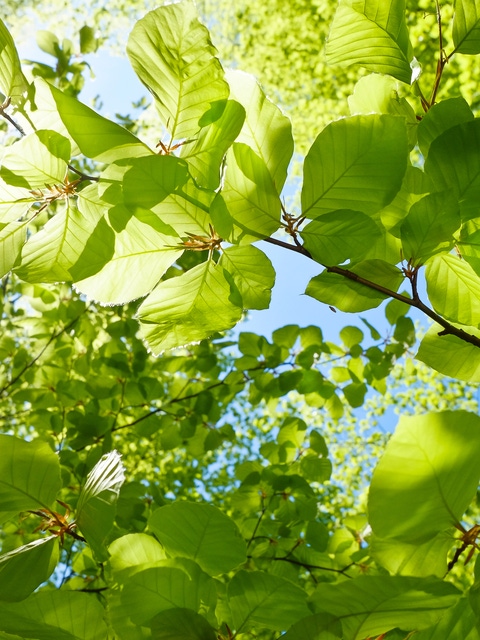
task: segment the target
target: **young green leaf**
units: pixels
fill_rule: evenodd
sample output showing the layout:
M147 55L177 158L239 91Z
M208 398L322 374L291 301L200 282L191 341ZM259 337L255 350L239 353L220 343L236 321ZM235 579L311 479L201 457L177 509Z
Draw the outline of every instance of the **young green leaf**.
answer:
M116 503L120 490L125 478L123 465L119 454L115 450L103 456L90 472L80 494L77 506L76 521L78 527L100 562L108 559L108 553L104 545L106 539L113 525L115 515Z
M18 54L12 37L4 24L0 19L0 91L4 94L1 100L10 97L14 104L18 104L22 102L22 97L28 86L27 80L23 74Z
M18 222L14 222L16 221L5 224L0 223L0 278L7 274L15 264L23 246L27 238L27 227L28 221Z
M337 64L342 65L358 64L372 71L389 75L409 85L412 77L410 62L413 56L406 23L405 8L405 0L367 0L361 3L354 0L342 0L337 9L328 39L326 51L329 64L333 65Z
M232 277L241 295L243 307L247 309L268 309L270 302L272 289L275 282L275 271L268 257L259 249L251 244L241 246L232 246L225 249L222 253L219 263Z
M425 159L427 158L431 143L445 131L459 124L473 120L474 116L470 107L464 98L460 97L445 100L433 105L424 115L418 125L418 140L421 151Z
M480 417L463 411L424 414L419 416L401 418L397 428L375 470L369 492L369 517L372 528L376 535L383 538L396 538L406 542L421 543L433 538L439 533L454 526L460 520L475 494L480 476L478 461L480 454Z
M307 155L304 166L304 182L302 190L302 212L304 216L313 219L328 212L340 209L359 210L371 216L389 203L400 189L407 165L407 132L404 118L391 115L378 115L374 114L341 119L328 125L318 136Z
M453 39L455 46L455 52L460 53L474 55L480 53L480 8L478 4L475 0L456 0L453 24Z
M170 132L172 139L189 138L197 135L204 121L210 119L210 112L216 112L219 101L225 101L229 94L228 85L224 79L224 73L219 61L215 56L216 51L211 42L207 28L198 21L196 9L190 1L159 7L137 22L130 35L127 46L127 52L133 68L141 80L153 95L164 125Z

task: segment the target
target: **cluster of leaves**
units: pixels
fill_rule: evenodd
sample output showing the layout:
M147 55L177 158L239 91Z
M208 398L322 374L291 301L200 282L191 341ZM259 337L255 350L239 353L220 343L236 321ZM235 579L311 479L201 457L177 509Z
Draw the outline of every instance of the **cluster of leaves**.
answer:
M252 77L237 71L225 74L205 29L189 1L159 8L138 22L129 37L128 52L132 66L154 97L160 129L169 133L154 147L76 100L70 76L66 92L48 83L40 67L32 83L24 76L11 34L0 24L0 88L7 97L0 112L22 137L4 152L0 173L0 276L12 272L30 285L4 284L22 295L5 303L4 320L25 327L24 338L2 340L4 420L9 424L1 438L0 508L4 552L0 559L0 632L6 638L127 639L304 638L359 640L379 634L393 638L479 638L478 565L471 578L449 579L462 553L474 554L479 526L464 520L479 485L480 419L474 413L445 411L402 419L374 473L368 497L368 516L331 531L318 509L320 486L330 478L331 467L324 435L294 414L277 423L273 434L261 442L260 457L248 460L257 443L228 425L239 392L246 388L251 403L276 407L283 396L294 390L338 420L345 400L353 409L363 405L368 386L382 390L395 361L415 342L414 326L405 311L413 306L436 322L422 342L417 357L437 370L469 382L480 381L478 202L479 161L476 118L463 97L436 103L445 65L456 54L480 54L476 2L458 0L451 24L452 50L448 55L439 11L439 58L430 96L425 97L411 46L403 1L357 3L343 0L333 19L327 52L331 64L360 64L373 74L361 78L348 102L352 115L324 127L305 158L300 213L288 212L280 199L294 147L290 123ZM255 244L260 239L300 253L325 269L308 284L307 294L342 311L363 312L392 297L386 313L395 337L385 345L363 345L364 333L353 326L341 330L342 348L326 343L317 327L284 327L269 341L250 333L239 336L239 354L225 354L228 343L206 339L237 324L245 309L267 309L275 273L266 255ZM135 305L141 336L154 354L195 342L201 343L152 362L136 334L137 323L122 309L95 318L95 303ZM55 290L39 284L67 281L94 303L75 297L59 315ZM201 501L221 479L232 484L216 507ZM59 61L70 49L50 37L48 46ZM398 83L409 85L419 111L401 94ZM328 368L328 378L321 366L333 356L343 359ZM430 306L419 296L423 274ZM40 317L25 312L22 302L41 311ZM460 547L451 536L455 526L461 535ZM397 292L406 281L411 294ZM291 241L272 235L281 229ZM203 457L203 475L194 469ZM373 341L381 337L367 324ZM222 443L232 445L225 458ZM219 475L222 462L231 468ZM31 339L38 345L32 358Z

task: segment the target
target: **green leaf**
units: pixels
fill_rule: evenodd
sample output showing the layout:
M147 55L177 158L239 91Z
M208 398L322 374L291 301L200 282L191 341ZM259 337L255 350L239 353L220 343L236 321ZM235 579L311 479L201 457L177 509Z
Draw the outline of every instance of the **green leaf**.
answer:
M80 50L82 54L90 53L94 53L98 48L98 42L95 36L95 29L87 25L83 25L79 31Z
M36 640L104 640L108 634L104 619L104 609L97 599L88 594L69 591L51 590L35 593L23 602L6 605L0 604L0 629L10 633L19 635L24 638L32 638Z
M221 267L208 260L179 276L160 283L138 309L141 331L151 350L157 355L164 350L179 346L209 337L213 332L226 330L234 326L241 319L242 309L230 301L231 289Z
M0 601L14 602L24 600L38 587L50 577L59 560L59 546L57 536L52 535L34 541L13 550L0 556Z
M246 546L235 523L214 506L202 504L183 502L176 502L154 511L149 521L149 526L170 555L190 558L196 561L204 571L212 575L225 573L246 561Z
M464 221L478 217L478 204L480 197L480 120L476 119L452 127L443 133L431 143L428 157L425 164L425 171L427 175L433 182L435 191L450 191L459 201L461 217Z
M0 19L0 90L4 95L3 99L0 95L1 102L7 97L11 97L13 104L18 104L22 102L22 97L28 86L27 80L23 74L21 68L20 60L12 37L4 24Z
M330 266L341 264L347 260L354 262L362 258L369 249L373 241L381 235L381 231L375 222L365 214L358 211L340 210L325 214L310 223L301 231L304 246L318 263Z
M137 22L129 37L127 48L128 55L133 68L141 80L153 95L163 123L170 132L173 139L187 138L196 135L205 122L211 118L210 111L216 111L218 101L227 100L229 93L228 85L224 79L224 71L215 55L216 51L211 43L208 31L198 20L196 10L192 2L183 2L161 7L149 13L142 19Z
M330 124L319 134L307 155L304 167L304 182L302 192L302 214L309 218L316 218L328 212L339 209L359 210L370 215L375 213L392 201L395 195L400 189L407 165L407 135L405 121L402 117L388 115L362 115L341 119Z
M124 610L136 624L143 625L162 611L174 608L185 608L197 611L200 604L199 584L195 581L191 580L186 571L181 568L165 566L150 568L139 572L130 577L123 590L121 598Z
M230 85L232 97L236 99L244 108L246 112L246 117L244 125L236 142L247 144L262 159L270 174L274 185L279 194L282 189L286 179L288 166L294 150L291 124L289 118L275 105L267 97L254 76L237 70L227 72L227 79Z
M426 271L427 290L430 301L437 312L449 320L465 325L478 327L480 323L480 279L469 264L457 256L448 254L434 256L427 264Z
M433 324L424 337L420 345L416 358L444 375L474 383L480 383L480 351L478 347L463 340L453 335L443 335L443 327L437 324ZM480 339L480 331L472 327L464 327L465 332Z
M148 147L131 133L116 123L100 115L79 101L40 79L36 79L35 84L35 100L38 110L32 116L39 127L52 129L65 136L73 142L72 149L72 155L76 155L79 151L88 158L92 158L102 162L109 163L122 158L144 156L154 154Z
M427 158L431 143L445 131L461 123L472 121L474 118L472 111L465 99L461 97L457 97L444 100L433 105L423 116L418 125L418 140L421 151L425 159Z
M424 414L412 417L402 417L387 447L374 472L369 492L369 519L375 534L382 538L397 538L405 542L422 543L434 537L442 531L451 527L460 520L475 494L479 479L478 457L480 453L480 417L463 411Z
M453 39L455 46L455 52L460 53L474 55L480 53L480 6L476 0L456 0L453 24Z
M28 221L22 222L11 222L7 224L0 224L0 278L7 274L15 264L27 237L27 227Z
M2 453L0 457L0 518L2 513L26 511L31 509L48 508L54 501L61 487L60 466L58 458L46 442L35 440L28 442L16 437L8 435L0 435L0 449Z
M296 585L278 576L258 571L249 572L242 570L237 572L229 583L227 589L227 596L231 614L233 626L237 634L246 632L257 624L269 629L280 630L287 628L300 619L311 614L306 604L306 593Z
M433 193L423 198L412 206L409 213L403 222L401 228L401 235L404 258L416 266L422 265L429 258L439 253L448 252L453 248L455 241L453 235L459 228L461 223L458 211L458 205L454 197L449 193Z
M219 188L222 163L227 150L237 137L243 125L245 118L245 110L239 103L229 99L218 117L201 128L199 132L192 141L187 141L181 148L180 156L188 162L190 172L198 186L210 189Z
M282 640L304 640L308 637L308 640L340 640L343 634L341 624L335 617L328 614L321 613L309 616L295 623L285 634L281 636Z
M216 632L203 616L189 609L181 608L175 608L163 611L155 616L151 622L152 640L193 640L217 640L218 636Z
M18 187L24 187L28 189L43 189L48 186L52 186L59 183L63 183L67 172L67 164L70 158L70 144L67 138L53 131L41 130L32 133L7 148L2 160L2 166L0 170L0 175L7 184Z
M407 125L409 145L412 147L416 144L418 123L414 109L405 98L400 95L398 82L388 76L376 74L370 74L360 79L355 86L353 94L348 97L348 101L350 112L353 115L377 113L382 114L390 114L404 117Z
M160 561L165 559L165 553L162 547L153 536L142 533L128 534L114 540L108 549L110 555L109 564L116 578L122 582L126 582L131 575L139 571L150 567Z
M398 575L425 577L434 576L442 579L447 571L447 555L452 547L452 536L446 532L442 532L432 539L423 544L403 542L395 539L383 539L373 536L369 539L369 549L373 559L391 574Z
M151 225L140 220L134 215L129 220L123 230L119 233L114 235L115 248L110 260L98 272L85 279L77 280L75 284L76 289L85 294L91 299L107 304L121 304L147 295L158 283L166 271L183 253L183 249L177 248L179 238L158 231ZM101 238L97 237L96 246L101 242Z
M179 236L189 233L198 234L208 234L209 230L208 224L209 220L208 213L209 206L214 194L197 188L189 176L187 164L184 160L171 156L150 156L129 160L129 168L124 175L123 186L123 193L125 205L133 211L142 210L151 210L158 216L164 225L170 225Z
M77 506L76 523L99 561L108 560L108 553L104 546L105 540L113 525L115 514L116 503L120 490L125 478L123 465L119 455L115 450L103 456L90 472L80 494Z
M423 630L415 634L416 640L480 640L480 634L478 628L478 621L470 604L468 598L461 598L456 605L445 612L445 613L436 625L428 629Z
M376 636L397 627L405 631L427 628L438 621L447 609L454 605L458 599L459 593L453 585L437 580L385 575L381 576L362 576L335 584L319 584L312 596L312 601L316 611L324 611L334 615L342 622L344 640L363 640L368 637Z
M223 252L219 263L233 278L235 285L238 289L242 298L243 307L247 309L266 309L270 307L271 291L275 282L275 271L269 259L261 250L251 245L227 247Z
M405 16L405 0L367 0L363 2L356 0L343 0L337 9L328 38L326 51L328 63L342 65L358 64L372 71L389 75L410 85L412 74L410 63L412 56Z
M476 222L472 220L473 232L469 227L468 223L462 227L460 234L460 238L457 242L461 255L471 266L477 275L480 275L480 229L476 229Z
M336 273L331 273L326 270L319 275L312 278L309 283L305 293L313 298L347 312L358 312L376 307L389 296L356 281ZM403 273L396 267L380 260L368 260L352 267L349 271L364 279L375 283L389 290L396 292L403 280Z
M270 174L263 160L248 146L242 143L234 143L227 153L227 167L221 197L217 196L212 207L211 214L216 230L222 238L234 244L251 242L272 235L280 226L281 204L278 194Z

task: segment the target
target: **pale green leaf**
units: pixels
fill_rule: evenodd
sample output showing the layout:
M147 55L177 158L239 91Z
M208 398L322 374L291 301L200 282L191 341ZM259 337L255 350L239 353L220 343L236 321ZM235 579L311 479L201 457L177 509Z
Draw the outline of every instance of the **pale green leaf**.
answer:
M209 220L208 212L214 193L210 191L198 189L190 177L186 161L172 156L152 156L129 160L129 168L124 175L123 186L123 194L125 205L134 212L138 209L151 210L159 217L164 224L170 225L180 237L189 233L204 235L208 234L209 230L208 224Z
M115 578L123 582L127 580L132 574L155 565L157 562L165 559L165 552L163 548L153 536L142 533L134 533L125 535L113 541L108 550L110 555L109 562L110 567L115 575Z
M357 115L362 114L367 115L373 113L398 115L405 118L407 125L408 137L410 148L415 145L417 138L417 131L418 123L414 109L405 98L400 96L400 88L398 82L393 78L385 75L375 74L370 74L361 78L355 86L353 94L347 98L351 115Z
M432 186L423 171L416 167L407 164L407 169L400 189L390 204L380 211L379 217L384 227L391 233L397 237L400 237L400 227L403 220L407 215L412 205L420 199L424 195L428 193L432 190Z
M338 265L348 260L352 262L358 261L368 252L372 242L381 235L380 229L372 219L363 213L349 210L340 210L322 215L318 219L311 222L300 232L305 247L316 261L327 266Z
M359 210L367 214L374 214L391 202L401 186L407 165L407 132L404 118L390 115L365 115L346 118L331 123L319 134L307 155L304 167L304 182L302 190L302 213L309 218L316 218L325 213L339 209Z
M453 39L456 53L460 53L474 55L480 53L480 3L476 0L455 0L455 10L453 24Z
M220 115L210 123L203 126L192 141L188 141L181 147L180 156L188 162L189 170L197 185L204 188L213 189L219 188L222 163L227 150L238 136L245 119L245 111L239 103L233 100L228 100Z
M445 131L459 124L473 120L474 116L471 109L465 99L461 97L458 97L445 100L435 104L424 114L418 125L418 140L421 151L425 159L427 158L431 143Z
M389 75L410 85L412 74L410 63L412 56L405 16L405 0L342 0L336 12L327 42L327 61L332 65L343 65L358 64L372 71Z
M467 220L478 217L478 203L480 199L480 120L476 119L452 127L445 131L431 143L429 153L425 165L425 171L428 177L432 180L435 191L451 191L459 201L462 219Z
M412 206L409 213L403 222L401 228L401 235L404 259L417 266L424 264L427 259L438 253L451 251L455 243L453 235L459 228L461 223L458 211L458 205L455 199L448 193L433 193L423 198Z
M198 563L203 570L211 575L226 573L246 561L246 545L235 523L218 509L211 505L185 502L181 501L155 510L149 520L149 527L157 537L169 555L190 558Z
M475 327L480 326L480 278L468 263L457 256L448 254L442 254L434 257L428 262L426 269L427 292L434 309L441 315L452 322Z
M70 144L67 138L53 131L41 130L32 133L7 148L3 156L0 175L7 184L28 189L40 189L64 182L67 171L67 166L70 156Z
M382 538L396 538L406 542L421 543L433 538L442 531L448 529L460 520L475 494L480 476L478 461L480 454L480 417L463 411L428 414L410 417L402 417L387 447L374 472L369 493L369 520L375 534Z
M151 225L143 222L133 215L128 221L124 229L114 236L115 247L110 260L96 273L87 278L76 281L74 287L92 299L105 304L121 304L144 296L152 291L166 271L183 254L183 249L177 248L179 238L158 231ZM98 237L98 244L102 239Z
M477 275L480 275L480 229L476 229L476 224L474 224L474 230L473 232L469 229L468 222L467 225L462 226L460 238L457 242L457 245L463 258L469 263Z
M24 600L38 587L50 577L59 560L59 546L57 536L52 535L34 541L13 550L0 556L0 601L14 602Z
M31 638L35 640L104 640L107 636L107 629L104 619L104 608L96 598L89 594L70 591L51 590L35 593L23 602L0 606L0 629L12 633L17 634L24 638Z
M296 585L278 576L259 571L246 571L242 570L237 572L228 584L227 591L227 596L232 618L232 622L237 634L245 632L260 625L269 629L280 630L284 629L311 613L306 604L306 593Z
M152 640L193 640L217 640L218 636L216 632L203 616L189 609L174 608L163 611L155 616L151 622Z
M53 503L61 486L59 458L52 450L46 442L38 440L27 442L19 438L8 435L0 435L0 512L25 511L30 509L47 508Z
M233 280L241 295L243 308L250 309L266 309L270 306L271 292L275 282L275 271L268 257L259 249L252 245L236 246L227 247L222 253L219 264L232 276Z
M389 294L380 292L361 283L336 273L325 271L310 280L305 293L313 298L347 312L357 312L377 307ZM403 274L397 267L379 260L363 261L348 270L366 280L374 283L388 290L396 292L403 280Z
M438 621L446 611L457 602L460 594L454 586L439 580L382 575L383 576L362 576L335 584L325 583L318 585L312 596L312 601L316 611L324 611L334 615L342 623L344 640L363 640L368 637L375 637L397 627L405 631L427 628Z
M174 608L185 608L197 611L200 604L200 586L198 582L191 580L187 572L180 568L167 566L149 568L132 575L123 589L121 600L125 611L136 624L145 624L161 611Z
M0 178L0 219L2 223L17 222L22 219L36 200L37 199L23 187L14 187L5 183Z
M0 224L0 278L7 274L13 267L17 259L26 240L26 229L28 221L22 222L12 222L5 224Z
M234 143L227 153L227 167L221 194L214 201L211 214L216 229L220 236L226 240L235 244L242 243L248 243L273 234L280 227L281 202L271 176L263 160L248 146L242 143Z
M182 2L157 8L137 22L129 37L127 48L128 55L133 68L141 80L153 95L162 120L174 139L187 138L196 135L205 122L211 118L211 113L216 111L218 101L227 100L229 93L228 85L224 79L224 73L219 61L215 56L216 51L211 42L208 31L198 20L194 3Z
M437 324L432 324L421 343L416 357L437 371L450 377L474 383L480 383L480 349L476 346L465 341L453 335L442 335L443 327ZM463 327L467 333L480 339L480 331L472 327Z
M447 571L447 555L451 548L454 541L450 532L442 532L432 539L422 544L404 542L393 539L383 539L373 535L369 539L369 550L372 557L379 565L383 567L392 575L398 575L422 577L434 576L442 579Z
M234 302L230 301L231 289L222 269L209 260L180 276L161 282L141 305L138 310L141 332L153 352L157 354L164 350L207 338L215 332L229 329L239 321L242 315L242 309Z
M284 185L287 174L287 169L293 153L293 145L292 128L289 118L274 104L267 98L261 87L253 76L237 70L227 72L227 79L230 85L232 97L242 104L246 112L246 119L237 141L250 146L264 162L272 178L276 191L280 193Z
M36 89L35 98L38 109L32 116L39 128L50 128L69 138L73 142L72 149L72 155L76 155L79 151L85 156L103 162L112 162L121 158L145 156L154 154L148 147L131 133L116 123L100 115L73 97L69 96L41 79L36 79L35 84Z
M77 505L76 520L78 527L87 541L99 561L108 560L108 553L104 545L105 540L113 525L116 508L116 504L120 490L125 478L123 465L119 454L115 450L103 456L90 472L80 494Z
M0 91L5 95L2 99L0 95L1 102L6 97L10 97L15 105L22 102L22 96L27 89L28 83L22 72L20 61L13 39L6 27L4 23L0 19Z

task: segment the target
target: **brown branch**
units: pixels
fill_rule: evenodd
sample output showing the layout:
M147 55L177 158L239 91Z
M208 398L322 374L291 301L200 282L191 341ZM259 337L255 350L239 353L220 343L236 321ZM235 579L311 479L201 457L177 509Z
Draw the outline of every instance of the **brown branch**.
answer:
M367 279L347 269L337 266L328 266L319 262L328 272L337 274L364 286L377 291L388 297L393 298L410 306L417 309L429 317L444 329L438 335L452 335L467 343L480 348L480 338L469 333L453 325L421 301L415 288L412 298L405 296ZM292 245L283 241L272 238L264 238L265 241L273 244L301 254L311 259L313 259L310 253L302 246Z

